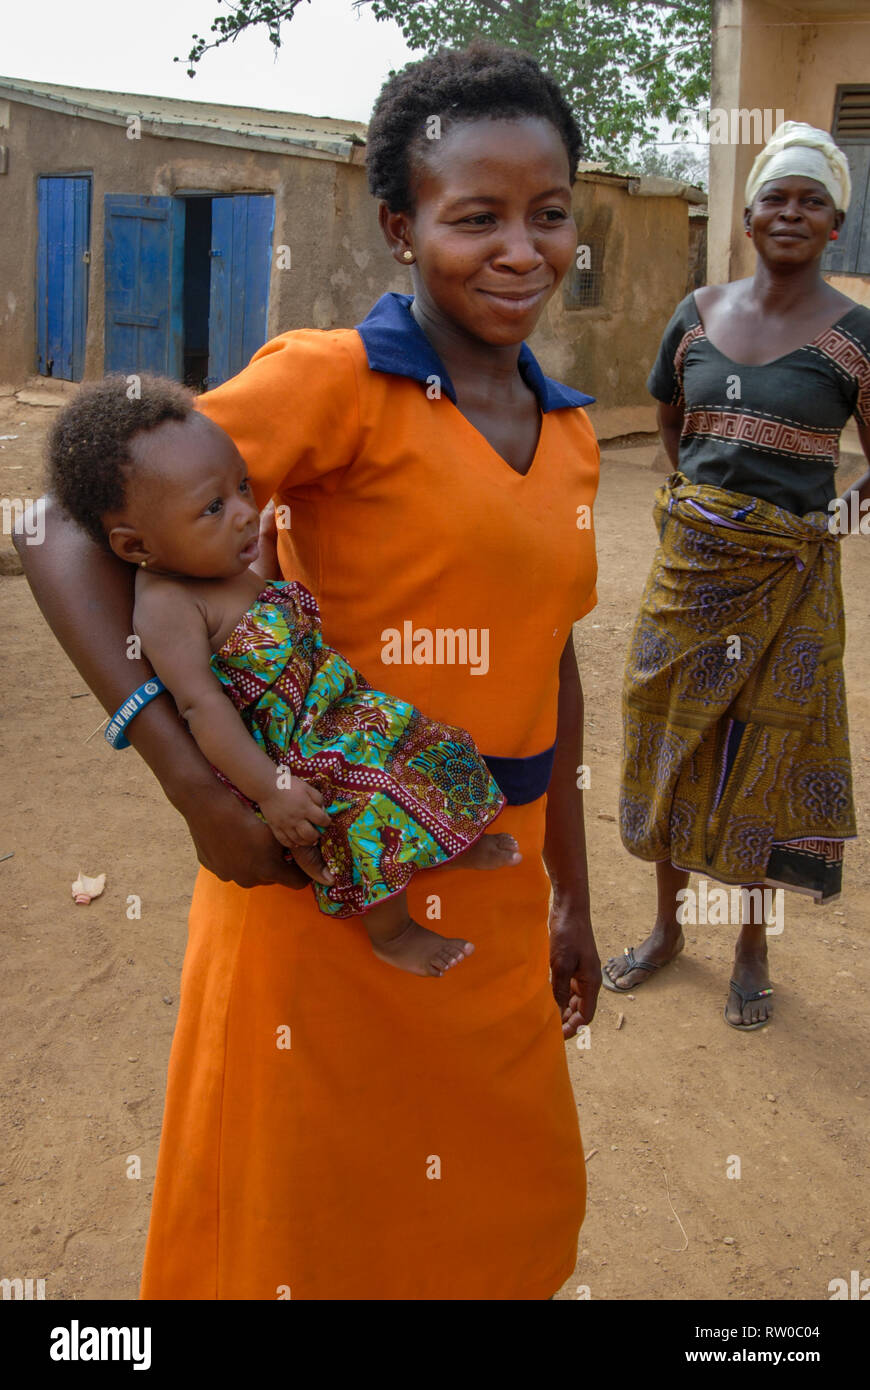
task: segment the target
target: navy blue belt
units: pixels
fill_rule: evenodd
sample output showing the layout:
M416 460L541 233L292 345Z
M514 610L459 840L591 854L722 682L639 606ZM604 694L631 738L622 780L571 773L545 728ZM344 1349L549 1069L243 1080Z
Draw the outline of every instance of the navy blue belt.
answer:
M542 753L525 758L509 758L483 755L486 764L509 805L522 805L536 800L545 794L548 788L553 766L556 748L556 744Z

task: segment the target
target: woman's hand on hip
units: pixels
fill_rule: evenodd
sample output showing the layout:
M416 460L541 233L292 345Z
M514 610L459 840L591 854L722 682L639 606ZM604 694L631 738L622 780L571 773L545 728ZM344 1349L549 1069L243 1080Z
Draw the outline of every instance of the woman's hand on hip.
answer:
M567 1039L575 1036L579 1028L590 1023L593 1019L601 983L601 964L588 915L579 907L554 897L549 919L551 978L552 990L561 1014L563 1035Z

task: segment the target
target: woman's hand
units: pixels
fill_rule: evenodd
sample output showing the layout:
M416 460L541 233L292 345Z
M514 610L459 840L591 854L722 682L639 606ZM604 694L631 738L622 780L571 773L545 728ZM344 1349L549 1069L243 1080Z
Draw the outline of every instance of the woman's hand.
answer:
M563 1036L567 1039L574 1037L580 1027L589 1024L594 1016L599 991L602 983L601 965L588 915L569 901L554 896L549 922L550 938L551 983L554 996L561 1012Z
M200 863L224 882L233 881L244 889L277 883L297 890L307 886L310 877L323 884L332 885L333 878L320 859L306 857L305 872L291 861L269 828L231 792L214 779L214 787L199 788L199 794L185 798L185 805L174 802L186 819Z
M553 889L553 904L550 914L550 952L552 989L562 1017L563 1034L567 1040L593 1018L601 982L601 966L591 925L582 784L578 776L583 764L583 696L573 644L573 636L569 636L560 660L556 753L547 795L546 826L543 856Z

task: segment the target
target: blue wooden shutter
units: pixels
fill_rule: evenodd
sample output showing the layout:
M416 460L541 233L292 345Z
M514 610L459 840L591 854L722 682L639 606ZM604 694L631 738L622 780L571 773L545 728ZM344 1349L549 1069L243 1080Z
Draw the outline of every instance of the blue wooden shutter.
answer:
M234 195L213 198L209 330L209 386L217 385L238 373L266 340L274 213L274 198L270 195Z
M168 197L109 194L105 195L105 370L128 374L143 370L178 378L182 375L184 202Z
M37 369L40 374L70 380L81 380L84 370L87 319L91 181L88 175L38 178L37 310Z

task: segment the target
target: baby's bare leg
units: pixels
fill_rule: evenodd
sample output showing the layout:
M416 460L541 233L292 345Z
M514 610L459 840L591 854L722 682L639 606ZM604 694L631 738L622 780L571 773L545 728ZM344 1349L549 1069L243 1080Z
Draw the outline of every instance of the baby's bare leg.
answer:
M447 939L421 926L409 917L406 893L402 892L370 909L363 916L363 922L369 934L375 954L383 961L411 973L426 977L443 975L446 970L459 963L473 952L474 946L463 939Z

